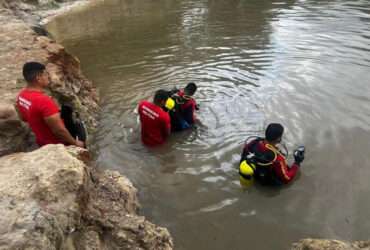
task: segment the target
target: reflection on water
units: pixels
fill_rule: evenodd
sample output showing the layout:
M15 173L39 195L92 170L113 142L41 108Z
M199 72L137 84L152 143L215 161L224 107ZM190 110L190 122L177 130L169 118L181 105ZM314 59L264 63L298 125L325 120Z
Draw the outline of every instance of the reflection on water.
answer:
M125 174L140 188L140 198L144 208L142 212L155 222L168 227L174 236L177 249L285 249L294 241L304 237L329 237L349 240L367 238L370 230L370 203L369 197L370 156L367 152L370 147L370 75L370 4L367 0L290 1L258 0L249 1L237 0L227 1L186 0L134 1L110 0L95 3L93 7L64 16L49 24L48 28L70 51L81 59L84 71L100 88L102 99L102 111L99 130L96 136L97 163L100 167L116 169ZM285 141L290 149L303 142L307 148L307 155L300 175L293 185L277 190L254 186L246 190L240 188L236 168L243 141L247 136L262 132L267 123L273 121L282 122L286 127ZM200 88L196 96L202 108L198 115L203 124L196 129L174 135L165 146L151 150L141 145L136 106L140 100L150 98L156 89L184 86L189 80L198 83Z

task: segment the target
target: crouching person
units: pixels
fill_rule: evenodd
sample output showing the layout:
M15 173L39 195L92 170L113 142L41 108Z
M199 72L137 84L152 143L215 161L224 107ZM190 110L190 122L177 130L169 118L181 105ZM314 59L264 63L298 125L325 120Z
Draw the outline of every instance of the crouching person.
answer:
M37 144L41 146L49 144L55 144L74 145L80 147L85 147L83 140L87 138L76 139L74 136L73 137L66 127L63 120L62 120L59 108L53 99L44 93L45 88L49 85L49 76L44 65L37 62L28 62L23 67L23 76L27 83L27 86L19 92L16 102L16 108L22 120L28 123L28 124L35 135Z

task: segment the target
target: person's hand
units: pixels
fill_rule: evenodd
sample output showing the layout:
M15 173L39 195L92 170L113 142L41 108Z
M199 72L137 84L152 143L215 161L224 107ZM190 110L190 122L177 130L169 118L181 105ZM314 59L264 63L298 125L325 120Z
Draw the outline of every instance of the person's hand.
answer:
M83 141L77 140L76 139L76 143L75 146L83 148L85 147L85 143Z
M304 158L305 150L303 146L300 147L294 151L294 158L296 164L297 162L298 166L302 161L303 163Z

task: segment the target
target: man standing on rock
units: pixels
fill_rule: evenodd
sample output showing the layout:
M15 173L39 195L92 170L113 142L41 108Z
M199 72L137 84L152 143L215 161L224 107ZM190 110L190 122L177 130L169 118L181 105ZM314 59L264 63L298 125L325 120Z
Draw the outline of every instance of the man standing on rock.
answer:
M49 76L44 65L37 62L29 62L23 65L23 74L24 78L27 82L27 86L23 89L22 89L17 98L16 105L17 110L22 120L28 123L35 135L37 144L41 146L48 144L55 144L74 145L80 147L84 147L84 142L74 138L66 128L60 114L59 108L53 99L44 93L44 89L49 85Z
M139 105L138 110L140 118L141 124L141 131L142 141L145 145L150 146L154 146L158 145L163 144L169 135L171 131L171 124L170 117L168 113L164 111L165 104L169 96L168 92L164 90L159 90L155 93L153 103L146 101L142 101Z

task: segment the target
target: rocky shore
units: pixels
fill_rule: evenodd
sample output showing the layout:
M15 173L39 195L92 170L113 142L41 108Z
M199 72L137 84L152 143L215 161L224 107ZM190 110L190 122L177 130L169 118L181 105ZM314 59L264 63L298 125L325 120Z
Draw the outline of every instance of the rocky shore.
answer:
M0 249L82 249L173 249L172 239L167 229L156 226L137 214L139 205L135 189L129 180L117 172L100 171L90 166L88 151L72 147L66 148L61 145L50 145L37 149L34 144L28 127L19 120L13 105L17 94L25 85L21 72L24 61L38 61L45 64L51 77L50 94L61 104L68 103L77 110L91 133L97 126L96 120L99 110L97 93L91 82L81 74L79 60L66 52L64 48L48 37L46 32L37 24L42 18L35 12L42 8L56 7L57 3L53 1L28 1L0 0L0 85L0 92L2 97L0 101L0 181ZM56 13L55 10L48 13Z
M293 246L291 250L369 250L370 248L370 242L368 241L357 241L352 243L341 241L336 240L316 239L304 239L297 243L293 244Z
M3 98L0 101L0 156L14 152L23 151L32 148L32 140L30 140L30 132L26 126L20 122L13 107L16 95L25 85L21 72L24 62L32 60L46 64L51 79L50 94L61 104L67 103L73 106L79 113L86 124L89 131L93 131L96 126L96 118L99 108L97 103L98 97L95 89L90 81L84 77L80 70L80 64L77 58L67 53L63 47L51 39L46 36L44 31L38 26L36 22L41 20L41 17L37 17L32 11L37 9L37 5L26 4L21 1L11 1L1 0L0 5L0 66L0 93Z
M49 145L28 153L18 153L2 157L0 163L0 249L79 249L172 249L173 244L168 231L149 222L143 217L137 215L138 205L136 190L128 179L115 172L108 171L100 172L89 166L89 156L88 151L74 147L67 148L62 145Z

